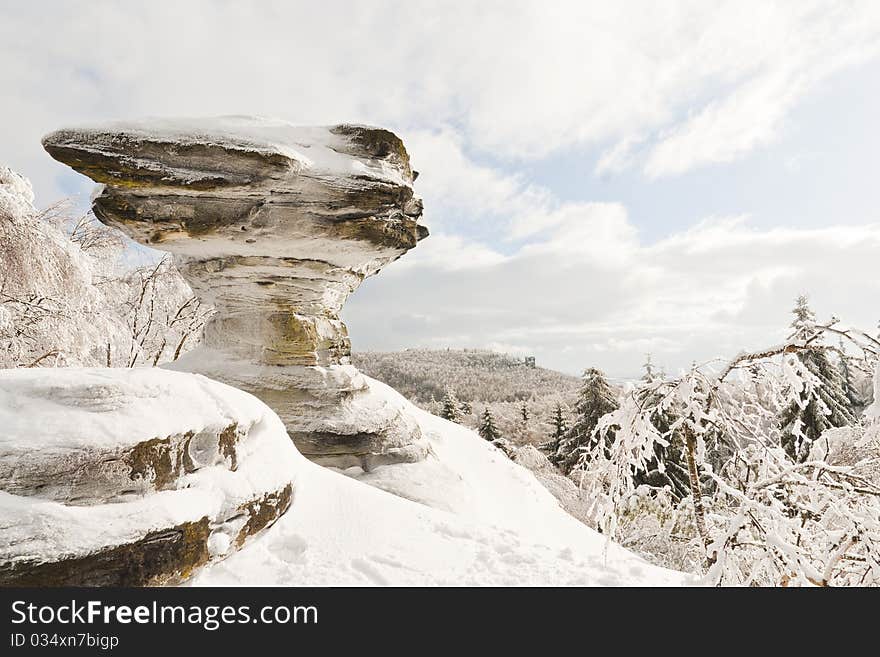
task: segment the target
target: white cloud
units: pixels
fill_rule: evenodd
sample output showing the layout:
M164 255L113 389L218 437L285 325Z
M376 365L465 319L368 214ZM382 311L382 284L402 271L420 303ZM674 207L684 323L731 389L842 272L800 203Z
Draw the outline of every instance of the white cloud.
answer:
M248 113L278 116L298 123L369 122L384 125L403 135L416 167L432 236L355 295L348 311L355 346L398 347L416 344L509 345L531 350L544 362L572 371L593 362L620 374L634 373L649 348L668 367L766 342L768 335L784 333L791 296L810 290L819 309L873 327L878 312L870 305L879 295L876 267L880 230L876 227L756 230L743 217L713 218L651 245L644 242L618 199L563 201L527 177L500 170L515 161L525 173L537 158L606 149L589 169L609 176L633 169L658 179L741 158L779 139L793 111L836 72L876 57L880 32L880 2L580 2L387 2L313 3L216 1L119 3L91 1L52 4L5 3L0 11L0 138L4 162L31 177L42 203L63 193L57 178L68 171L41 151L39 137L65 124L119 117Z
M658 363L672 369L776 342L786 334L793 297L808 291L820 316L838 315L848 322L870 329L875 326L880 312L874 302L880 295L875 263L880 247L880 225L835 227L819 229L753 229L745 217L713 218L652 245L641 244L619 205L595 216L587 205L541 236L541 240L478 270L443 270L430 261L419 262L419 248L407 255L411 266L407 271L388 269L382 281L353 297L346 312L357 348L393 348L412 344L485 346L512 343L537 355L545 364L572 372L596 364L621 377L637 373L647 351L653 351ZM416 334L396 332L392 298L407 312L428 315L433 319Z
M398 270L414 267L426 267L446 271L471 270L483 268L500 264L506 259L504 255L500 254L488 247L465 239L457 235L449 235L433 232L430 237L419 245L419 258L405 257L400 260L400 264L393 265Z
M456 126L466 150L510 158L543 157L570 147L613 144L599 162L598 171L610 172L638 164L654 178L733 159L773 141L796 102L831 73L876 55L880 9L877 2L620 2L445 2L251 3L219 1L118 3L89 1L45 4L6 3L0 11L0 87L5 91L0 113L0 138L8 164L24 170L44 189L61 170L39 153L40 134L71 122L114 117L240 113L275 115L305 124L352 120L379 123L406 133Z
M683 173L702 165L733 161L777 138L787 116L799 100L826 78L844 67L876 56L880 47L880 12L876 3L860 6L845 4L820 9L816 3L791 4L792 11L785 21L773 21L768 43L762 50L766 57L754 71L724 95L707 103L691 116L662 132L645 159L644 172L652 178Z

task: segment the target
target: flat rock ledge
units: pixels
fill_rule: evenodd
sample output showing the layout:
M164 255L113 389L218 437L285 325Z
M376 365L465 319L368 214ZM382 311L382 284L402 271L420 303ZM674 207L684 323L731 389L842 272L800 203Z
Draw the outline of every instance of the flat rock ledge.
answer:
M248 117L226 117L211 119L156 120L63 129L44 137L43 145L53 157L102 184L92 206L99 220L117 227L142 244L173 252L177 266L196 292L218 309L205 331L203 346L186 355L174 368L203 374L251 392L277 411L302 454L316 461L342 467L419 460L427 453L426 444L404 401L375 395L368 381L349 363L350 343L345 325L338 317L344 303L361 282L412 249L429 231L419 223L423 203L413 192L414 174L403 142L390 131L365 126L297 127L281 121Z
M6 369L0 372L0 514L0 586L137 586L181 583L202 566L234 552L287 511L295 495L295 475L302 461L279 418L255 397L200 376L154 369Z

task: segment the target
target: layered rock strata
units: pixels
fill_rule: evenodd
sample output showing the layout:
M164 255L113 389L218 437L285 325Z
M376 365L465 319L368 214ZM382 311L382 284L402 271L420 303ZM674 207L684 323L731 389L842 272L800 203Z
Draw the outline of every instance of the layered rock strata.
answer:
M206 328L203 346L180 360L174 368L199 372L254 393L278 413L301 452L313 460L342 467L419 460L427 453L417 423L408 415L404 400L376 394L349 361L350 341L339 313L347 297L367 278L415 246L428 232L419 222L423 206L411 187L415 176L402 140L387 130L353 125L304 128L277 121L245 117L204 120L157 121L60 130L43 138L49 154L103 185L92 206L100 221L118 227L141 244L172 252L181 272L196 291L219 311Z
M271 524L288 509L295 493L297 467L302 461L279 419L269 408L248 394L195 375L152 369L72 369L0 369L0 496L0 586L136 586L181 582L206 563L223 557L243 546L253 535Z

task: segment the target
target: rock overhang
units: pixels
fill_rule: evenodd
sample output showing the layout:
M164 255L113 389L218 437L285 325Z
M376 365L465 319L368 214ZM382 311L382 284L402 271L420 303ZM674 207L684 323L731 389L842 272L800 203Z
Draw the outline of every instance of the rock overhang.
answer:
M399 137L384 129L351 124L322 127L297 127L278 120L237 116L211 119L159 119L60 129L43 138L44 148L55 158L105 186L92 203L98 218L118 227L140 242L181 254L199 256L206 250L198 242L217 241L210 250L221 255L306 257L309 253L285 251L279 241L307 241L308 251L315 254L325 248L336 256L343 241L351 253L335 265L352 266L358 258L396 258L428 234L421 223L422 202L412 191L413 174L406 149ZM260 244L268 236L277 245Z

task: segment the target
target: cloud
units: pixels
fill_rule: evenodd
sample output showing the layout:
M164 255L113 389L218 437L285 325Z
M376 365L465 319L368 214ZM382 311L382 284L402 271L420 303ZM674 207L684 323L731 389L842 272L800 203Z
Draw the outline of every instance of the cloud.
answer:
M654 352L655 361L671 370L688 366L693 359L703 361L774 343L786 335L794 296L808 291L820 316L838 315L846 322L870 329L877 324L880 283L876 276L876 258L880 248L880 225L760 230L751 227L747 217L712 218L653 244L641 244L622 207L609 208L597 215L595 208L574 206L569 216L537 241L476 271L438 267L430 258L421 262L418 248L405 257L411 262L408 270L389 268L379 283L356 293L345 310L356 348L398 348L406 345L491 347L498 344L514 344L535 354L546 365L573 372L595 364L618 376L636 375L647 351ZM397 312L431 317L417 334L400 335L393 329Z
M5 92L0 114L0 138L7 163L33 177L39 189L69 192L56 178L64 172L39 152L40 135L70 122L117 117L249 113L277 116L300 123L374 122L408 133L454 127L467 151L521 162L577 148L608 147L597 168L606 174L637 165L653 178L738 158L774 140L797 101L834 72L877 55L880 5L873 1L847 3L683 2L479 2L439 3L396 1L315 3L210 1L121 3L73 0L54 4L6 3L0 12L0 86Z
M726 94L705 104L699 111L662 132L645 157L644 171L651 178L680 174L700 166L733 161L776 139L787 116L799 100L825 79L842 68L876 56L880 47L880 13L876 2L856 9L856 5L840 5L820 12L816 4L790 5L795 9L786 21L772 21L769 46L764 49L767 57L757 68ZM776 33L783 26L787 31Z
M41 151L40 136L68 123L150 115L263 114L301 123L366 122L387 126L402 135L413 158L432 236L357 292L346 307L355 347L396 348L418 344L465 346L511 345L532 351L542 362L571 372L595 363L620 376L636 373L649 349L668 369L784 336L792 296L810 291L818 310L867 326L876 326L878 228L874 226L759 230L735 207L652 244L643 240L620 198L601 198L589 179L571 198L561 198L529 176L542 160L558 158L560 167L597 155L585 168L607 178L629 174L661 179L744 158L781 138L794 111L833 75L877 57L880 34L880 3L874 2L565 2L342 2L322 3L195 1L108 2L73 1L52 4L6 3L0 11L0 142L5 163L32 178L41 203L91 186ZM659 184L627 178L622 187Z
M474 242L457 235L449 235L433 232L430 238L419 244L419 259L406 257L402 258L399 264L395 265L395 271L414 267L428 268L446 271L473 270L497 265L506 260L505 256L486 246Z

